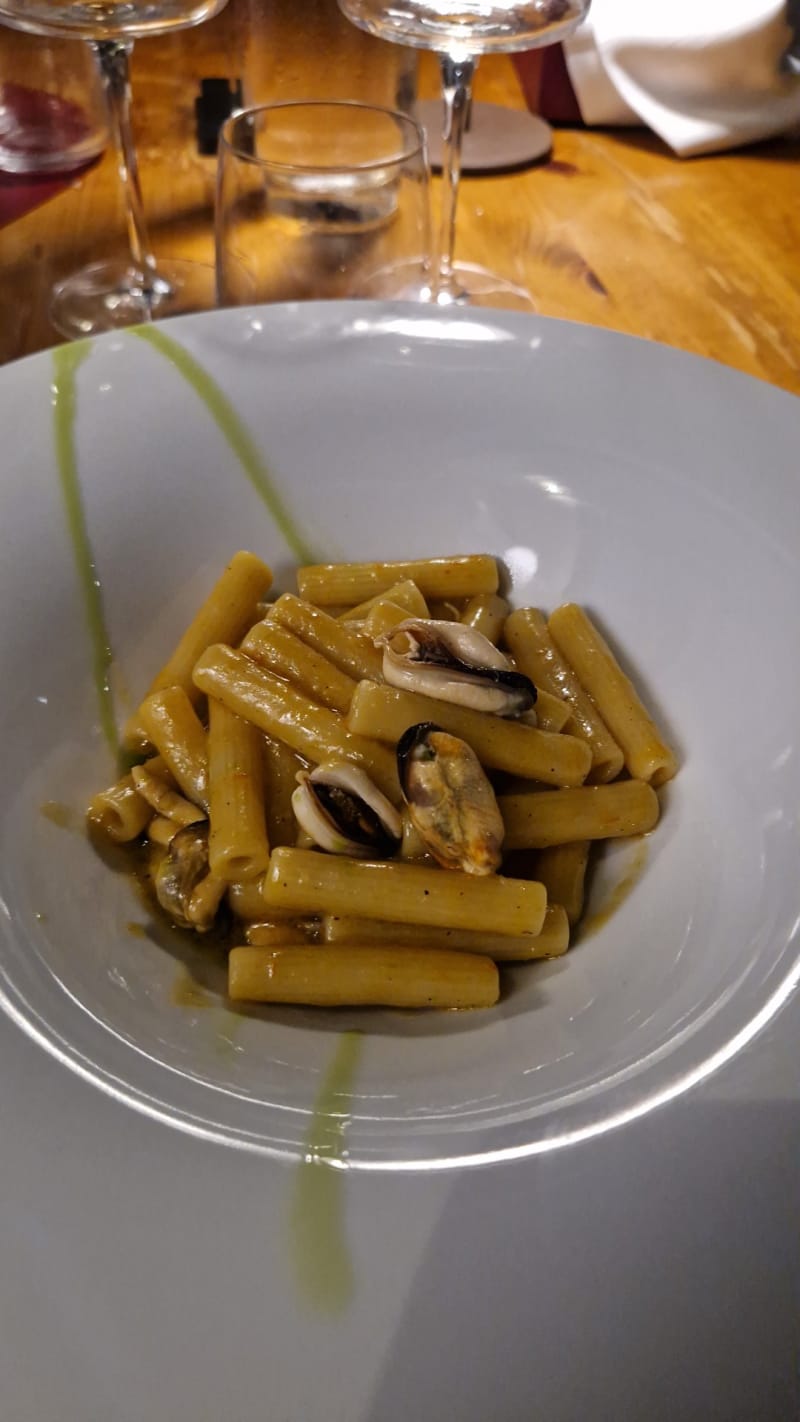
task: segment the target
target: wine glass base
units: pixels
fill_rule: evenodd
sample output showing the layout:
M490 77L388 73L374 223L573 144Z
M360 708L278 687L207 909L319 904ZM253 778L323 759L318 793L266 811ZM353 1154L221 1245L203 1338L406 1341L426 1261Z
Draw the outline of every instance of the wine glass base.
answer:
M481 307L534 312L536 307L532 297L526 290L480 266L456 262L452 270L452 280L445 289L440 289L433 298L439 308Z
M525 110L514 110L497 105L472 101L469 125L464 134L462 153L462 173L505 171L529 166L545 157L551 151L553 135L550 126L540 117ZM426 133L429 163L432 171L440 171L442 167L444 144L442 133L445 106L440 98L416 102L414 116Z
M93 264L67 277L54 287L51 297L49 314L52 325L63 335L73 339L90 336L176 315L210 308L216 305L215 275L213 266L182 260L166 260L159 263L157 274L145 285L139 272L123 261L104 261Z

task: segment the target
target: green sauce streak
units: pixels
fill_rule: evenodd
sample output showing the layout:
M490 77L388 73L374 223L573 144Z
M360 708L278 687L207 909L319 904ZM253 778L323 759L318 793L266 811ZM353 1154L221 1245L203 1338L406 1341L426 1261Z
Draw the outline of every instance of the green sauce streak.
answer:
M74 430L76 410L76 377L78 369L91 351L91 341L79 341L56 348L53 353L54 380L53 387L53 411L55 446L61 489L69 533L84 604L92 651L92 669L102 731L113 755L118 757L119 749L113 694L110 678L113 656L105 619L100 581L88 532L79 481Z
M318 1311L330 1314L343 1313L355 1292L355 1281L344 1226L344 1190L347 1171L340 1167L345 1157L346 1132L350 1116L349 1103L363 1039L359 1032L342 1033L336 1054L320 1090L305 1144L307 1153L298 1168L291 1207L290 1236L298 1287L305 1300Z
M253 487L267 508L288 546L300 563L314 563L316 559L287 509L274 483L253 437L227 397L204 367L180 345L156 326L149 325L135 329L132 333L155 348L177 369L204 404L241 464Z

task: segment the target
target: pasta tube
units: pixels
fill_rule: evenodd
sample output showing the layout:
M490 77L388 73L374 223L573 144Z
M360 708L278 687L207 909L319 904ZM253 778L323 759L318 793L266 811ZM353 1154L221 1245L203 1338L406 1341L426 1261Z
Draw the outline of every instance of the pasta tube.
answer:
M418 694L368 682L362 682L356 687L346 725L354 734L396 743L409 727L421 722L431 721L468 743L485 766L532 779L542 783L562 786L581 785L591 765L591 754L585 743L577 738L549 732Z
M506 935L498 933L394 923L384 920L373 920L326 914L322 920L322 941L334 945L351 945L364 944L420 947L444 948L487 955L497 961L524 961L561 955L567 950L569 943L569 925L565 909L559 904L548 904L542 929L538 935Z
M578 841L632 836L648 832L656 824L659 814L658 798L651 786L642 781L632 780L605 785L497 796L506 829L504 849L541 848Z
M591 842L578 840L565 844L555 845L538 852L534 869L534 877L545 885L549 903L556 903L564 907L570 925L577 923L583 910L585 878Z
M585 740L590 745L592 753L592 768L589 779L603 783L615 779L623 767L623 753L587 692L585 685L560 652L550 634L543 614L535 608L524 608L511 613L504 627L504 639L520 672L529 677L536 685L568 702L572 713L571 732Z
M330 913L347 915L357 903L361 916L423 925L498 931L510 934L540 933L546 910L546 892L541 884L507 879L497 875L482 877L406 863L361 861L286 847L275 850L261 889L269 918L271 906L287 907L304 914Z
M270 853L265 821L262 737L256 727L231 712L223 703L212 697L209 701L209 863L212 874L228 882L252 879L266 870Z
M131 774L126 774L115 784L94 796L87 807L87 819L93 829L117 844L128 843L138 837L144 830L152 816L152 807L138 792Z
M113 785L95 795L87 806L87 819L92 829L108 838L115 843L128 843L139 836L144 830L152 817L152 806L137 790L132 774L128 773ZM153 775L162 776L167 774L166 767L160 756L153 756L145 762L144 768Z
M146 765L133 768L131 775L135 786L140 796L159 816L173 821L179 828L207 819L205 810L182 796L165 780L159 775L152 772Z
M268 840L271 847L294 844L297 831L297 823L292 805L292 796L297 786L297 772L308 768L308 763L283 742L270 736L263 736L262 743L265 807Z
M241 650L265 668L293 683L315 701L341 713L348 710L356 684L354 679L275 620L268 618L252 627L241 643Z
M411 579L426 599L468 598L478 593L497 591L499 580L496 560L488 555L481 554L396 562L371 562L306 566L298 570L297 578L300 595L312 603L322 606L330 604L356 604L376 594L387 592L398 581Z
M431 601L429 604L430 616L433 620L459 622L464 612L467 599L459 599L458 601L442 600Z
M190 896L186 909L186 915L188 922L202 932L205 927L211 925L227 888L227 882L210 871L196 886Z
M363 679L382 680L382 655L369 639L310 604L288 593L283 595L273 604L270 617L295 634L315 650L325 656L341 670L357 680Z
M298 914L292 909L280 909L267 905L263 892L264 876L252 880L229 883L227 887L227 898L230 907L235 916L246 922L266 921L275 919L296 921Z
M426 618L430 616L426 601L413 580L407 579L393 585L384 592L375 594L356 606L345 610L340 616L339 620L353 622L365 621L369 614L378 603L387 600L404 609L406 616Z
M388 598L377 600L363 624L364 633L374 640L398 626L409 617L408 611Z
M402 1008L475 1008L492 1006L499 999L499 980L496 966L490 958L440 950L345 947L294 946L269 950L251 947L235 947L229 955L229 995L231 999L331 1007L348 1006L384 1006Z
M242 551L236 553L186 630L170 658L161 669L149 687L148 695L169 686L181 686L194 703L199 699L199 694L192 681L192 673L196 660L207 647L217 642L237 644L253 619L256 606L272 583L272 571L252 553ZM124 744L130 749L141 749L146 743L146 736L138 711L127 723L123 733Z
M149 740L160 754L174 780L188 799L208 811L208 750L206 733L186 693L181 687L173 686L152 694L141 703L139 714L141 723Z
M245 930L246 943L251 946L263 948L307 944L310 937L309 932L297 922L256 922L248 924Z
M146 828L147 837L150 842L159 846L168 847L180 827L176 822L156 813L152 818Z
M341 718L334 712L318 705L288 684L259 667L242 653L223 646L209 648L198 661L194 674L197 685L207 694L220 700L232 711L258 726L266 734L282 740L307 759L319 763L336 757L362 765L382 791L396 803L401 798L395 758L385 747L349 732Z
M574 730L566 724L571 720L572 711L568 703L553 695L541 687L537 687L537 698L534 711L537 726L541 729L556 733L566 730L572 735Z
M583 610L575 604L565 604L552 614L548 624L552 638L581 681L624 752L625 764L631 776L659 786L674 776L677 770L677 759L643 705L632 683L622 670L605 640Z
M471 598L460 618L461 623L478 631L494 644L498 642L506 619L510 611L509 603L505 599L494 593L480 593Z

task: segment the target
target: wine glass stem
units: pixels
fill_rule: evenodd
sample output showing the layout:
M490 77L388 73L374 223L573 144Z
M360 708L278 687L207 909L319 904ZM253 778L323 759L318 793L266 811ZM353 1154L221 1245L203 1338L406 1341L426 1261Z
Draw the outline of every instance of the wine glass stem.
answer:
M136 153L131 124L131 95L129 58L133 43L128 40L90 41L96 57L107 99L112 129L118 156L118 168L124 196L130 253L133 265L141 279L145 291L154 289L156 266L148 235L140 186Z
M440 60L444 105L444 140L442 166L443 183L437 295L458 295L453 273L458 195L461 175L463 139L470 108L472 83L476 65L475 58L456 58L451 55L442 55Z

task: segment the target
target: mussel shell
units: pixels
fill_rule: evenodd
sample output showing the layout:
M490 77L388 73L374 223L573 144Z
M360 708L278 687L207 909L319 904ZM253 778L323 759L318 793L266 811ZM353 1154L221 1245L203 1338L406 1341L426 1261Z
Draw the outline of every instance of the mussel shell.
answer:
M400 843L388 830L378 814L363 799L340 787L316 782L312 789L321 807L346 838L354 844L374 852L380 857L388 857L396 853Z
M153 876L153 887L160 905L176 925L183 928L197 927L185 916L193 890L209 872L208 847L208 829L205 823L186 826L174 835L164 854L160 857Z
M477 875L488 875L500 867L504 826L493 790L474 752L468 744L430 721L411 726L398 741L397 760L402 790L412 821L429 851L443 867ZM426 761L434 774L414 777L414 768ZM435 773L437 760L440 774Z
M404 797L408 803L405 789L406 785L408 768L411 757L420 745L427 741L430 734L439 732L443 729L434 722L422 722L408 727L398 741L396 748L396 755L400 782Z
M303 771L297 774L297 787L292 796L292 804L296 819L315 844L330 853L349 854L359 857L388 858L398 852L402 836L402 820L397 810L374 784L363 768L347 763L321 764L310 773Z
M424 676L424 684L418 688L430 697L489 711L498 715L514 717L530 711L535 705L537 693L534 683L525 675L509 668L502 653L476 630L456 624L408 619L378 641L384 646L384 676L389 683L413 689L414 669L439 669L453 674L453 679L438 684L429 676ZM391 646L392 639L404 631L416 645L407 653L397 653ZM503 697L489 696L485 709L479 705L481 688L495 688ZM466 659L456 648L459 641L468 644L480 661ZM462 692L461 686L471 690Z

